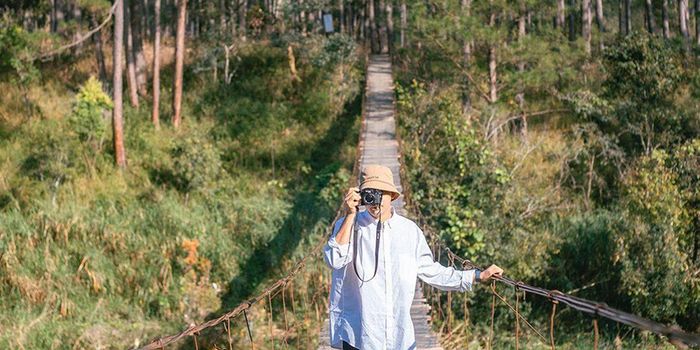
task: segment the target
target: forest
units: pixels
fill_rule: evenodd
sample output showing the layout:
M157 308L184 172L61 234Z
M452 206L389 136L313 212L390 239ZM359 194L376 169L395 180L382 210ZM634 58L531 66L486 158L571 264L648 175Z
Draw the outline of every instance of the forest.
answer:
M0 349L136 349L156 338L225 314L287 273L324 237L351 181L362 120L368 56L389 53L393 67L396 118L403 165L402 181L409 208L457 254L481 265L499 264L512 279L592 300L693 333L700 333L700 0L95 0L0 0ZM297 287L245 314L249 327L227 328L236 348L248 347L316 349L328 301L329 271L317 256L301 272ZM444 349L515 349L514 316L506 307L492 308L487 286L468 294L439 294L430 317ZM674 349L666 338L600 318L600 349ZM592 317L561 306L552 340L560 349L593 349ZM519 298L520 312L534 327L549 335L551 305L546 299ZM221 330L202 334L198 347L216 349L226 348ZM524 327L520 347L528 349L551 348ZM500 294L514 302L517 292L501 286Z

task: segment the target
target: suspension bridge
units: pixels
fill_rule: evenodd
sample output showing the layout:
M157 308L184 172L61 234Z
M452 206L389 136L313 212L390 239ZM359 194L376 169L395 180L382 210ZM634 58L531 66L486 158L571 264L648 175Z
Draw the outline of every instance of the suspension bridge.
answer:
M556 346L554 337L556 308L563 305L591 316L594 342L594 350L598 348L599 333L598 319L603 318L656 334L680 348L700 346L700 335L686 332L676 327L669 326L609 307L605 304L576 297L557 291L536 287L505 277L495 277L493 282L486 288L493 294L491 308L491 326L487 345L490 349L494 336L494 309L497 304L502 304L515 314L515 348L519 349L522 330L526 327L544 343L554 350ZM281 336L282 347L289 348L287 339L295 330L290 327L286 309L289 304L294 307L294 288L295 278L310 262L322 259L321 250L326 241L324 237L285 276L274 282L257 295L243 302L228 312L200 324L191 326L176 334L159 337L148 344L134 348L141 350L170 349L182 349L183 343L197 350L206 343L202 339L208 330L219 328L217 333L229 350L246 346L255 349L254 337L265 336L272 338L275 330L272 324L272 298L281 299L285 329ZM410 189L402 188L401 175L401 158L394 114L394 94L391 61L389 55L374 55L369 57L363 111L362 127L351 184L355 185L360 167L366 164L379 164L392 168L395 183L401 192L410 194ZM423 293L437 293L429 287L418 283L411 311L411 315L415 330L416 349L429 350L442 349L438 335L430 324L431 306ZM404 196L391 203L399 214L413 218L423 229L437 259L445 258L450 265L464 269L480 268L468 260L457 255L427 226L420 212L415 209L410 214L404 207ZM552 304L549 322L549 334L545 335L528 321L519 311L520 298L526 294L542 297ZM249 312L260 305L267 308L269 329L252 329ZM308 349L311 344L318 344L317 349L330 349L327 318L318 332L317 339L310 340L304 347ZM496 284L501 284L515 289L515 300L510 301L497 292ZM316 304L317 319L323 319L322 313ZM447 291L447 304L451 305L451 293ZM232 324L242 328L234 331ZM327 295L318 291L314 296ZM340 217L340 209L333 222ZM326 284L316 287L327 288Z

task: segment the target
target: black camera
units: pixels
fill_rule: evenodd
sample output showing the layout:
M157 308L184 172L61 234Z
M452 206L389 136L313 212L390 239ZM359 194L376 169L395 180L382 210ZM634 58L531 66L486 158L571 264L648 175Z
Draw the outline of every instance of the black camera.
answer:
M361 201L360 199L360 204L364 206L376 205L380 205L382 197L382 191L377 189L366 188L368 189L363 189L360 193Z

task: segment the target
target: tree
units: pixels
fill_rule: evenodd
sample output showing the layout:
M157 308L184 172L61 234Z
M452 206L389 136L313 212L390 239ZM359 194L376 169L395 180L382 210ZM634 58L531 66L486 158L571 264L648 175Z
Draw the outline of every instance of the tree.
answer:
M679 31L682 37L683 42L686 53L690 51L690 47L689 45L690 41L689 32L689 17L688 0L678 0L679 6Z
M135 71L135 75L137 87L137 92L142 96L147 96L147 72L146 63L143 46L143 29L141 24L144 14L143 0L130 0L130 6L129 10L132 15L129 23L126 24L130 26L132 53Z
M371 49L373 53L381 53L381 44L378 31L375 15L375 0L368 0L367 2L369 25Z
M695 0L694 7L695 7L695 11L696 31L696 44L700 45L700 0Z
M647 30L650 34L654 34L656 30L656 27L654 15L652 0L645 0L645 17Z
M662 12L663 32L663 36L666 40L670 38L670 32L669 15L668 0L662 0Z
M126 167L126 160L123 136L123 119L122 113L123 109L122 92L123 88L122 81L122 70L124 19L124 0L116 0L118 3L115 12L114 33L113 56L113 98L114 106L112 115L113 133L113 140L115 159L117 166L122 169Z
M565 10L566 12L565 5L565 0L557 0L556 24L556 27L562 29L564 28L565 20Z
M491 41L488 45L488 58L489 80L489 103L495 103L498 99L497 74L497 42L492 38ZM495 30L496 24L496 13L495 9L491 6L488 25L491 30ZM493 0L489 1L492 5Z
M138 84L136 78L135 57L133 54L133 38L130 23L131 22L130 18L131 14L130 7L125 4L124 9L124 14L126 37L126 47L127 77L127 81L129 92L131 106L137 108L139 107L139 102L137 88ZM127 0L121 0L126 2Z
M591 54L591 32L592 22L591 5L590 0L582 0L582 34L584 41L586 54L589 55Z
M408 20L408 13L407 9L406 0L400 0L400 21L401 25L400 32L400 47L405 47L407 43L406 42L406 32ZM461 0L464 1L471 1L469 0Z
M160 125L159 119L160 95L160 39L161 35L160 22L160 0L155 0L154 5L154 33L153 56L153 92L152 121L157 130Z
M393 0L386 0L386 9L385 13L386 17L386 26L387 30L386 31L388 51L393 53L393 37L394 33L393 16Z
M103 49L103 43L102 39L101 30L95 33L93 37L93 41L95 44L95 48L96 58L98 66L99 72L99 78L103 85L107 83L107 76L106 67ZM99 25L95 14L92 14L90 17L91 24L95 27Z
M177 30L176 37L175 64L175 73L173 87L173 98L172 107L173 113L172 122L174 127L178 128L181 123L181 106L183 82L183 72L185 49L185 33L187 0L179 0L178 5Z
M598 25L600 32L606 32L606 28L605 24L604 13L603 1L601 0L595 0L596 2L596 21Z

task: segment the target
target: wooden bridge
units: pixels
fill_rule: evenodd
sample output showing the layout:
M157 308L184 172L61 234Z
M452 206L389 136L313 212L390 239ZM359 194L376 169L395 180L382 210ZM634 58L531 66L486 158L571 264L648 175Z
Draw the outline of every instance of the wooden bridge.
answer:
M400 176L400 155L398 142L396 136L396 124L394 114L394 89L391 62L389 55L372 55L369 60L367 77L366 98L362 131L360 139L360 167L370 164L378 164L391 168L394 178L394 182L399 190L403 192ZM442 349L439 344L437 335L430 328L430 307L423 296L422 289L418 282L411 310L411 314L415 331L416 349ZM331 349L328 329L329 323L326 319L320 334L319 349ZM406 216L403 196L391 203L397 213Z

